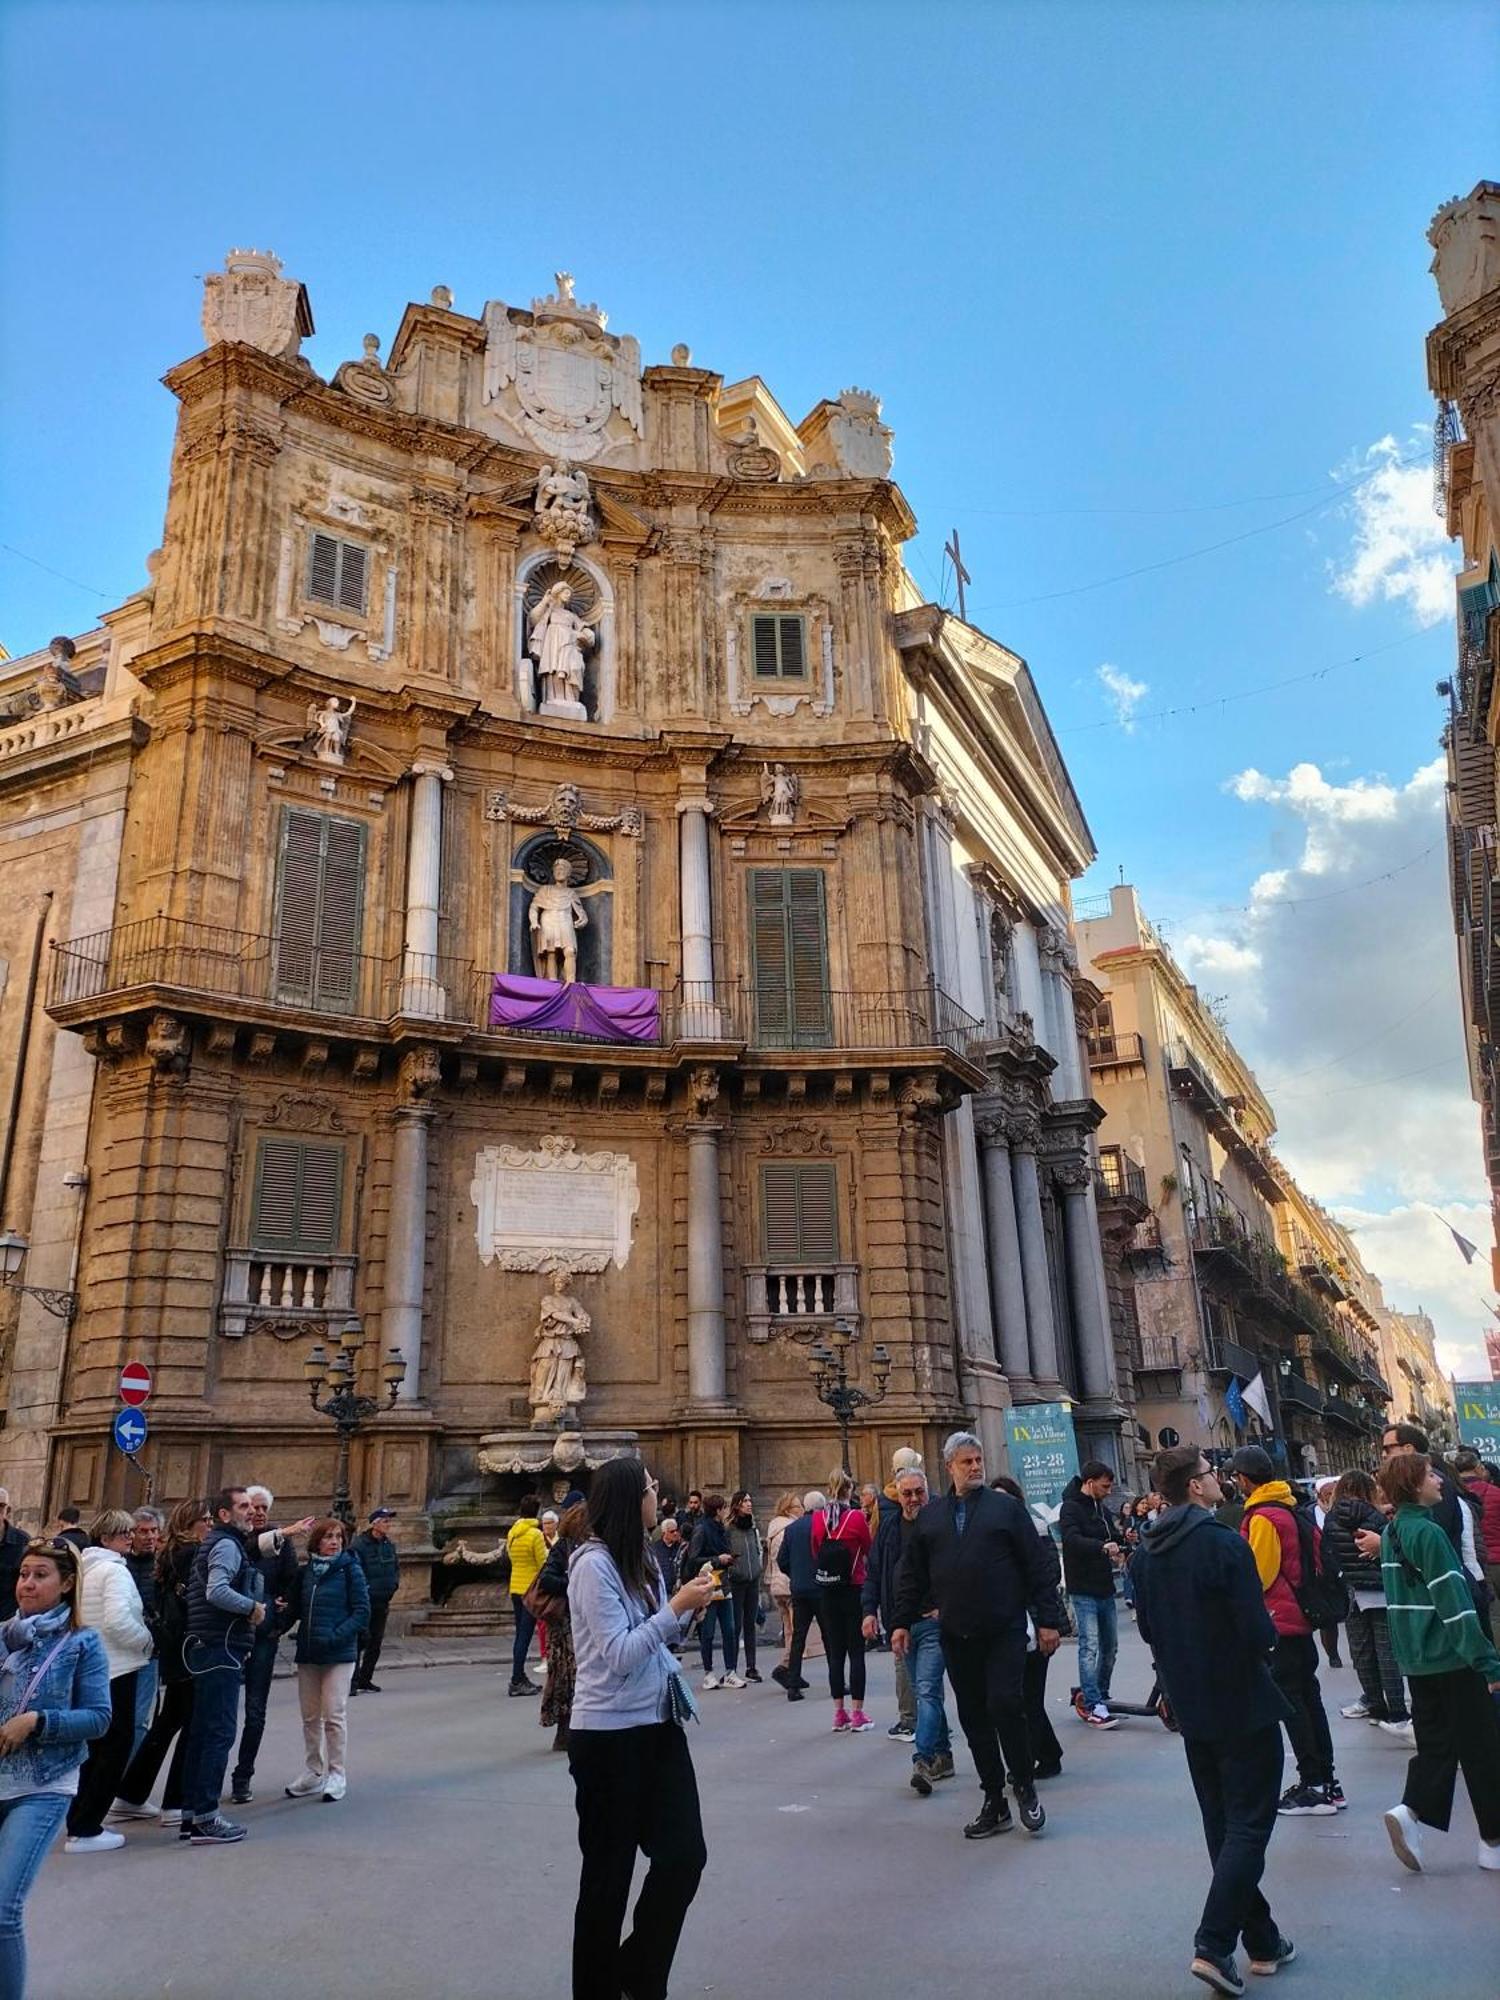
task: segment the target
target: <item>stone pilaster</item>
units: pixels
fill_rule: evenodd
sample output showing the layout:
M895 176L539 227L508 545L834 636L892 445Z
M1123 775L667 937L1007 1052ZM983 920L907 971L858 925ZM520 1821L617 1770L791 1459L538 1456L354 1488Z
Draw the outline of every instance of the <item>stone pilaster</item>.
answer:
M438 960L441 888L443 788L455 775L446 764L419 759L413 767L409 824L403 972L401 1002L403 1013L442 1019L448 1008Z
M688 1154L687 1253L688 1363L688 1401L693 1412L711 1412L727 1406L727 1342L724 1300L723 1221L720 1187L720 1139L724 1123L708 1115L718 1095L718 1074L707 1068L693 1072L689 1084L694 1114L685 1124Z
M1031 1363L1012 1157L1009 1142L1009 1124L1004 1112L992 1109L975 1117L981 1150L988 1246L988 1263L992 1303L999 1334L1000 1359L1009 1379L1013 1400L1027 1400L1031 1389Z

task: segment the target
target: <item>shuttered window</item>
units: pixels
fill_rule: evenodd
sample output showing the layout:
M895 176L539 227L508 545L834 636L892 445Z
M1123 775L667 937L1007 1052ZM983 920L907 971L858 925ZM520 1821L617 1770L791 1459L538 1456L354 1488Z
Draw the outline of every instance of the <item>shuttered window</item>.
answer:
M757 1039L760 1046L790 1048L828 1045L831 1039L826 910L823 872L815 869L752 870L749 881L752 974L755 999Z
M836 1169L830 1164L774 1163L761 1168L762 1249L765 1262L771 1267L824 1269L839 1262L839 1240Z
M260 1139L257 1149L252 1201L251 1247L262 1251L330 1256L339 1248L345 1155L341 1148L281 1139Z
M360 822L286 806L281 816L275 917L277 998L286 1004L340 1012L360 1012L360 953L367 831Z
M307 595L310 599L348 611L362 614L366 607L368 557L366 548L314 530L310 538Z
M805 621L799 616L775 615L755 615L752 620L752 644L753 674L756 679L806 679Z

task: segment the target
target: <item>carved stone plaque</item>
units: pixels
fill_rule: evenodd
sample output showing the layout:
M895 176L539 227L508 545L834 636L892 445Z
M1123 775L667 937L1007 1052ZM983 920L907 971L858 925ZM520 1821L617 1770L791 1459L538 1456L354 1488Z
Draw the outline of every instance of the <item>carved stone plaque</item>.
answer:
M538 1271L562 1264L575 1273L601 1272L612 1263L622 1268L628 1260L639 1197L636 1165L631 1156L609 1152L579 1153L571 1137L548 1135L534 1152L510 1145L487 1147L478 1152L470 1191L476 1210L476 1239L481 1260L509 1271Z

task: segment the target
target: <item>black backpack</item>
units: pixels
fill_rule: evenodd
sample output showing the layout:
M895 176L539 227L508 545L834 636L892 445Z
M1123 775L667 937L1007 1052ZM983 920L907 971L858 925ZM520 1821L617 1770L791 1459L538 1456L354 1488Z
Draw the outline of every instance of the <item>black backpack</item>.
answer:
M1291 1514L1298 1536L1301 1579L1293 1591L1299 1608L1315 1631L1348 1618L1350 1604L1348 1590L1334 1566L1325 1566L1322 1555L1322 1538L1310 1509L1302 1506L1288 1508L1285 1503L1266 1502L1245 1510L1247 1515L1275 1508Z
M852 1509L848 1509L840 1516L837 1528L829 1530L825 1513L825 1535L818 1552L815 1578L821 1588L848 1586L852 1581L855 1551L852 1544L845 1541L842 1536L843 1525Z

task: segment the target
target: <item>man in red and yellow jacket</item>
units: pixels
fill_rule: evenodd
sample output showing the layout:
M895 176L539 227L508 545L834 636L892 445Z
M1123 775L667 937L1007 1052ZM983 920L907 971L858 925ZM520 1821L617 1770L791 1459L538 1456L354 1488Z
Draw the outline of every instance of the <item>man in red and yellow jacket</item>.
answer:
M1277 1810L1286 1816L1333 1815L1345 1802L1334 1771L1331 1734L1320 1691L1313 1629L1297 1598L1302 1579L1302 1542L1298 1527L1297 1498L1263 1448L1247 1445L1233 1455L1228 1465L1246 1505L1239 1532L1248 1541L1258 1571L1266 1608L1276 1629L1277 1641L1271 1664L1272 1675L1292 1712L1285 1724L1298 1767L1299 1781L1284 1793Z

